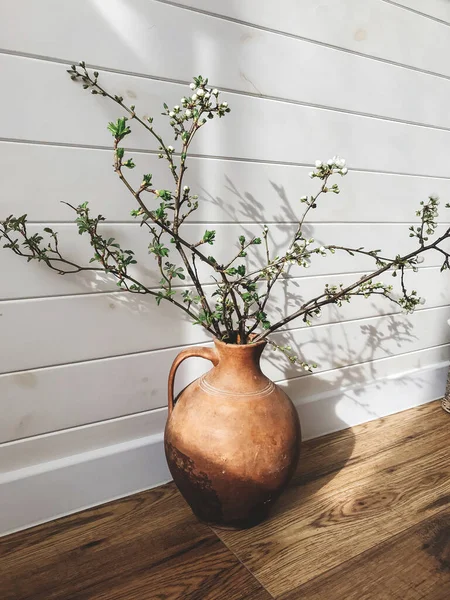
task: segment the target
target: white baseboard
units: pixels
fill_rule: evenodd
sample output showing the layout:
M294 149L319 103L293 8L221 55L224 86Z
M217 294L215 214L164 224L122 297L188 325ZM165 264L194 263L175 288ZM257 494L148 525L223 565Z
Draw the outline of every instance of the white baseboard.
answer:
M163 484L171 479L164 457L162 433L32 466L0 475L0 535L27 528L69 514Z
M147 489L154 487L170 480L170 474L166 465L163 448L162 432L150 436L138 438L0 474L0 536ZM363 384L357 384L341 389L332 389L296 402L300 414L304 439L313 438L430 402L443 396L448 372L448 361ZM292 398L303 398L301 391L306 383L300 378L280 383Z

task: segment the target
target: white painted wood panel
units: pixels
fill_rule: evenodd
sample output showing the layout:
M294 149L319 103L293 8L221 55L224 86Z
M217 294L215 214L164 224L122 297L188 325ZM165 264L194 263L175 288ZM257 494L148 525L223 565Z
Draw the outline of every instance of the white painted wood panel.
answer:
M450 127L450 117L445 99L450 94L450 81L319 45L188 11L162 3L145 0L130 0L126 3L82 0L66 0L63 5L57 0L42 0L38 3L28 0L19 0L10 7L7 19L0 20L0 36L4 49L71 61L83 59L95 66L187 82L192 73L203 73L218 86L261 96L268 96L391 118ZM165 42L170 38L183 52L168 51ZM47 19L38 18L43 12L54 17ZM446 46L450 53L450 36Z
M112 171L112 151L33 144L0 142L0 179L3 185L0 200L1 216L27 213L30 221L49 222L73 221L73 213L60 200L76 205L87 200L95 212L102 214L112 221L135 221L130 215L134 200ZM283 222L295 220L301 208L298 198L318 192L317 181L308 177L311 167L210 159L191 157L185 181L201 200L199 209L192 218L200 222ZM448 179L354 171L350 170L346 177L336 179L341 189L341 195L326 197L312 216L315 222L409 222L414 216L419 203L433 193L439 195L444 203L450 200L450 174ZM171 189L171 183L166 164L149 155L135 153L141 167L147 162L157 188ZM450 222L450 212L442 209L440 222ZM22 177L20 172L27 172L27 177Z
M230 0L226 2L219 0L177 0L176 4L199 9L212 14L220 15L321 43L337 49L341 48L353 52L439 74L450 75L450 69L446 58L450 41L446 25L422 17L393 4L377 0L347 0L343 1L329 0L320 0L316 2L299 2L295 0L285 0L282 11L279 4L270 0Z
M23 258L14 254L7 249L0 251L0 271L5 275L0 287L0 300L68 294L77 294L117 290L115 279L102 273L89 272L61 275L36 261L29 263ZM408 224L340 224L316 223L307 225L305 231L315 239L318 246L332 244L357 248L363 247L367 250L382 249L382 255L388 257L406 254L416 249L418 245L409 237ZM151 239L147 231L136 224L116 224L101 227L106 237L112 236L126 249L133 249L138 263L129 269L130 275L135 276L148 286L158 287L161 278L153 257L147 253ZM352 256L345 252L340 251L326 257L315 255L311 258L308 270L293 264L288 271L289 277L329 275L344 273L367 273L375 270L376 266L372 258L362 255ZM249 238L261 235L262 225L256 224L210 224L207 228L216 230L216 241L214 246L205 248L207 255L212 254L220 264L227 264L238 252L237 238L243 233ZM59 233L61 251L66 258L79 264L88 266L93 253L87 237L78 235L76 225L58 224L52 227ZM276 256L287 250L297 225L271 225L270 236L271 256ZM240 260L235 264L247 264L248 273L264 266L264 251L262 245L252 246L245 260ZM205 225L184 225L182 232L187 240L194 243L201 239L205 230ZM205 264L198 261L198 274L203 283L212 284L215 271ZM423 267L435 267L442 265L442 254L430 251L424 255ZM440 289L447 285L448 271L435 281ZM42 231L42 226L29 225L28 232ZM170 256L177 264L181 262L174 253ZM170 235L164 240L170 249ZM436 235L443 231L442 225L437 231ZM134 306L137 301L136 296L131 302Z
M307 176L312 162L338 153L347 159L351 174L340 182L342 195L325 197L307 231L317 242L383 248L388 256L414 248L407 230L420 200L435 192L450 200L450 117L448 113L450 32L442 0L425 3L375 0L319 0L315 2L230 1L88 0L0 3L0 64L3 92L0 98L0 217L28 211L32 232L52 221L69 256L89 260L89 241L79 236L61 199L76 204L87 200L111 221L104 231L138 253L139 275L152 284L147 235L132 222L129 212L134 205L111 171L111 137L105 125L123 114L120 108L84 91L69 80L63 64L83 59L99 67L104 83L144 114L155 116L156 127L166 134L170 129L159 114L163 101L176 105L189 89L181 84L202 71L222 90L233 110L226 120L211 123L198 135L186 180L202 200L202 207L184 233L196 242L207 228L217 230L216 257L225 262L238 235L259 235L262 223L272 223L271 239L278 254L285 247L299 210L298 198L318 188ZM157 309L154 300L114 291L110 281L90 277L63 278L0 249L0 409L0 465L0 531L19 528L163 482L168 476L161 441L166 411L166 375L178 350L192 344L211 344L209 336L170 307ZM268 349L262 365L266 374L283 385L300 410L305 437L313 437L429 401L443 393L450 354L450 288L447 274L438 274L439 256L429 256L418 274L408 277L409 285L427 298L427 306L411 316L399 315L396 306L381 298L355 300L351 305L323 310L323 319L311 328L295 322L273 338L319 366L313 375L301 373L281 355ZM276 287L272 307L281 317L293 310L300 298L321 293L325 283L348 283L372 268L372 260L338 255L325 259L316 256L309 270L291 269L290 279ZM127 140L137 166L130 178L139 182L142 173L152 171L158 188L170 188L169 174L146 133L136 128ZM193 359L183 364L176 379L178 390L210 367L208 361ZM210 273L201 266L201 278L210 283ZM248 265L259 264L251 254Z
M435 18L450 24L450 5L448 1L449 0L382 0L391 4L403 7L417 12L423 15Z
M40 369L0 376L0 394L7 419L0 420L0 443L79 426L106 421L100 428L82 429L79 434L69 433L77 444L76 451L86 450L85 439L92 445L96 437L93 432L107 432L107 438L101 437L105 444L122 441L124 435L137 438L154 432L153 410L167 406L166 372L182 347ZM319 369L313 374L302 373L281 383L298 406L356 388L360 389L374 382L395 376L399 373L422 370L432 365L450 360L450 345L442 345L327 371ZM180 390L211 367L210 362L197 358L192 358L183 363L177 371L176 388ZM53 438L49 437L38 444L47 452L46 459L55 458ZM115 418L126 415L131 416L123 422ZM64 452L64 443L60 444L58 452ZM0 445L0 454L6 462L5 455ZM5 469L15 468L9 462ZM319 418L316 427L321 427ZM57 440L65 440L61 435Z
M227 97L232 110L226 121L217 119L208 124L192 145L192 151L204 155L282 162L309 163L312 157L325 159L338 152L348 160L350 167L412 174L449 177L449 170L446 152L450 138L450 132L304 106L228 93ZM107 122L121 115L115 104L76 88L61 65L33 59L2 55L0 61L4 87L9 91L0 98L1 119L0 125L4 138L109 146L112 138L106 128ZM155 128L164 133L160 108L164 100L173 107L186 92L187 87L107 72L101 74L105 85L130 100L141 111L151 111L155 117ZM135 126L128 142L131 148L155 149L155 144ZM28 109L30 96L40 108L38 120ZM142 172L139 164L136 170Z

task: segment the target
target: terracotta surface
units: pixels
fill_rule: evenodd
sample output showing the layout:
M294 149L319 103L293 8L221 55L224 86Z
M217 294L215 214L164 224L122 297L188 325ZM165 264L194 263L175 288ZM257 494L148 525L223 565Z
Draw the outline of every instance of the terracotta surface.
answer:
M251 526L264 518L273 502L287 485L297 465L301 438L298 414L288 396L262 373L258 362L266 343L243 345L227 344L215 339L215 348L192 348L182 351L174 361L169 377L169 417L165 432L165 445L167 461L176 485L199 519L212 524L235 527ZM173 404L173 385L176 369L182 361L191 356L198 356L211 360L214 366L209 372L185 388Z

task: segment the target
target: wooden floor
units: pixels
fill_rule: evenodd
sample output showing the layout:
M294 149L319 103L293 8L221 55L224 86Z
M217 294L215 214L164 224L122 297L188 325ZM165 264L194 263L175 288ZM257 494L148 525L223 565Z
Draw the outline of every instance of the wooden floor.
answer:
M273 598L284 600L450 600L450 416L442 411L438 402L418 408L305 443L299 472L267 522L247 531L215 531L197 522L172 484L167 485L0 539L0 600L176 600L267 600Z

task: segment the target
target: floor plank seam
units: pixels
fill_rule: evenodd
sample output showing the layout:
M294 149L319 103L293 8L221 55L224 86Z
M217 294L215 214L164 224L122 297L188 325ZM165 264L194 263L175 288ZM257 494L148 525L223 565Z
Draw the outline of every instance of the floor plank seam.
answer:
M259 579L243 561L239 557L226 543L221 537L213 528L208 526L212 532L219 540L235 557L238 561L248 572L251 576L258 584L268 594L272 600L275 600L275 596L273 596L271 592L267 589Z

